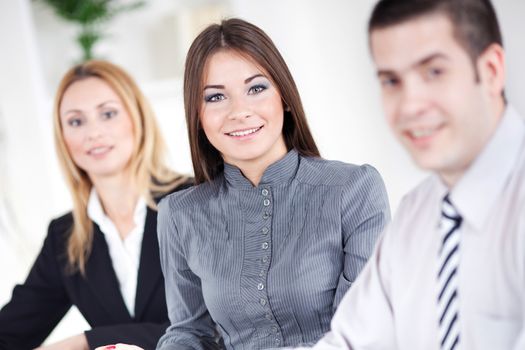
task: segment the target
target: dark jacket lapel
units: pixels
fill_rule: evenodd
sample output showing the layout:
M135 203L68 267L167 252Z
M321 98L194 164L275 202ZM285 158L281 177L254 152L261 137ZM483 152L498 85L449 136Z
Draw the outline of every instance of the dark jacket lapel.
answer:
M163 288L162 279L162 275L160 263L159 249L156 229L157 227L157 213L148 207L147 212L143 238L141 252L138 276L135 309L135 318L140 320L142 314L150 301L151 296L157 288Z
M131 317L126 307L120 290L120 286L118 280L114 271L107 244L102 232L100 230L98 225L94 224L94 231L92 251L90 256L86 264L86 273L87 283L99 301L113 318L117 321L122 322L131 322Z

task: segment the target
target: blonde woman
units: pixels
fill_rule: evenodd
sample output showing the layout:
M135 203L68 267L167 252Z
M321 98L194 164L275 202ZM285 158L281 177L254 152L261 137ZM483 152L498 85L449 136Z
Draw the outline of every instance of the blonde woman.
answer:
M59 85L54 108L54 134L58 156L73 199L73 211L52 221L42 248L24 284L15 286L11 300L0 312L0 349L32 349L40 345L72 305L76 305L92 329L40 349L91 349L104 344L124 341L148 348L153 348L168 324L163 278L159 261L159 251L156 233L156 203L164 194L189 186L188 179L169 170L164 162L164 144L150 106L130 76L119 67L104 61L91 61L74 67L67 72Z

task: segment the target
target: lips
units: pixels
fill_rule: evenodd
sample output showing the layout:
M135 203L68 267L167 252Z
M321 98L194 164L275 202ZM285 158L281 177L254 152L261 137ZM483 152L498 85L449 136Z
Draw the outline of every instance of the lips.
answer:
M113 146L98 146L90 148L87 152L87 154L91 156L98 157L105 155L113 149Z
M432 141L435 136L443 129L443 124L432 126L423 126L407 128L405 130L403 133L411 142L417 146L424 146L428 145L428 143Z
M409 131L408 132L408 133L412 138L417 139L418 139L431 136L436 132L437 128L426 128L424 129L417 129Z
M264 126L260 126L256 127L247 129L237 130L231 132L225 133L227 135L233 137L238 137L236 138L245 137L254 134L261 130L263 127Z

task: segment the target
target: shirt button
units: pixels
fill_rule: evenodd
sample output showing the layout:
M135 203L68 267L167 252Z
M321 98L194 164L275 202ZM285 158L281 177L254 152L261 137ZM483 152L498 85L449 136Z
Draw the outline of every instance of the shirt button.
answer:
M270 192L266 189L263 189L261 192L263 196L267 196L269 193Z
M264 275L264 271L262 271L259 273L259 277L263 277ZM263 259L264 261L264 258Z
M265 264L268 260L268 256L264 256L262 259L262 260Z
M261 248L264 250L268 249L269 245L268 242L264 242L263 244L262 242Z
M268 235L269 229L266 227L264 227L262 230L262 234L266 235L267 233Z
M260 304L263 306L267 305L266 304L266 300L262 298L260 300Z
M280 344L280 339L278 338L275 339L275 344L278 345Z
M260 282L257 286L258 291L259 290L263 290L264 289L264 285L261 283Z
M269 218L269 215L266 211L263 215L263 219L265 219L265 220Z
M268 199L264 199L263 204L263 205L267 207L268 206L270 205L270 200Z
M278 331L277 327L276 326L272 326L271 328L272 332L277 333Z
M266 318L269 320L272 320L273 318L271 314L266 314Z

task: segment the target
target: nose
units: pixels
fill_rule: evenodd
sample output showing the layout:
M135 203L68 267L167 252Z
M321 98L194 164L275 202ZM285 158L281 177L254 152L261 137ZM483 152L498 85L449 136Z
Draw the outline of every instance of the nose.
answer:
M241 96L233 97L233 95L230 99L231 103L231 107L229 115L229 119L234 120L239 119L243 119L247 118L251 116L251 111L247 102Z
M103 138L102 137L104 133L103 128L100 122L97 121L93 121L87 124L87 132L86 136L89 142L90 141L95 141L101 138Z
M406 120L414 119L419 117L425 113L428 107L428 100L425 89L424 85L416 79L407 79L404 83L402 88L398 110L399 114Z

